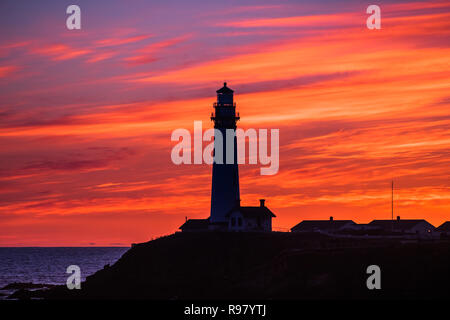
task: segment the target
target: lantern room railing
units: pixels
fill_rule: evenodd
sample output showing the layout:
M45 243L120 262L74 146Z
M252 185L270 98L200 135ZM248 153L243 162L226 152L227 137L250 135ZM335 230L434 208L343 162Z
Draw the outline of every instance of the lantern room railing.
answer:
M214 108L219 107L231 107L236 108L236 103L229 104L225 103L220 103L214 102L213 105Z

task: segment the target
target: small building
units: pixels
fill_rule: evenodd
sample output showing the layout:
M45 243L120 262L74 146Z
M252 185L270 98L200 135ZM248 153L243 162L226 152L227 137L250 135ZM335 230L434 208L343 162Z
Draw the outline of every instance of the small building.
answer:
M369 223L369 226L374 226L386 231L391 231L396 233L413 234L420 234L424 235L426 234L431 235L435 231L435 227L423 219L401 219L398 215L396 220L374 220Z
M331 233L339 231L350 228L357 225L351 220L335 220L331 216L329 220L304 220L292 228L291 227L291 232L326 232Z
M371 225L370 224L358 223L359 224L351 225L345 228L347 230L367 231L382 230L379 226Z
M447 221L445 222L437 228L436 229L435 231L439 232L441 235L450 236L450 221Z
M266 207L264 199L260 199L260 206L255 207L245 206L238 206L230 211L226 216L228 219L228 231L263 231L268 232L272 231L272 218L276 217L271 210Z
M183 232L194 232L217 231L243 231L258 232L256 231L268 232L272 232L272 218L276 217L274 213L265 206L265 200L260 198L260 206L254 207L247 206L245 207L239 205L239 202L232 210L227 213L225 217L227 221L223 222L211 222L210 218L204 219L186 219L185 223L178 228Z
M184 224L179 227L179 229L183 232L201 232L208 231L209 227L209 218L207 219L187 219L187 216Z

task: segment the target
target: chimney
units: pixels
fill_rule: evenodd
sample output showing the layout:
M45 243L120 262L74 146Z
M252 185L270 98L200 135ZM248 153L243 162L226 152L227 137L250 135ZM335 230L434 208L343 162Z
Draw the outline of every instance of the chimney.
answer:
M185 219L186 223L188 219L186 215Z
M260 202L260 207L265 207L265 199L261 199L259 200Z
M397 216L397 221L400 221L400 216Z
M330 216L330 221L333 221L333 216Z

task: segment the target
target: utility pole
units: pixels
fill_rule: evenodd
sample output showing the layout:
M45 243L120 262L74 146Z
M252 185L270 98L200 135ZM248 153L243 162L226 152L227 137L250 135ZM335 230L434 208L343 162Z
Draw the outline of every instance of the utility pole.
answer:
M391 184L391 216L392 232L394 232L394 200L394 182L392 179Z
M392 179L391 190L391 219L394 220L394 213L393 215L394 209L394 182Z

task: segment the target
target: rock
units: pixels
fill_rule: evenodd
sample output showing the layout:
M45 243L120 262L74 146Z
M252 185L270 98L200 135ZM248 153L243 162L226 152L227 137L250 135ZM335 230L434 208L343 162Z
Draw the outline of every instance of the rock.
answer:
M33 289L50 288L56 286L54 285L47 284L43 284L25 283L15 282L10 284L9 284L2 288L0 290L10 290L29 289Z
M31 298L31 292L25 289L19 289L12 294L8 296L8 299L28 300Z

